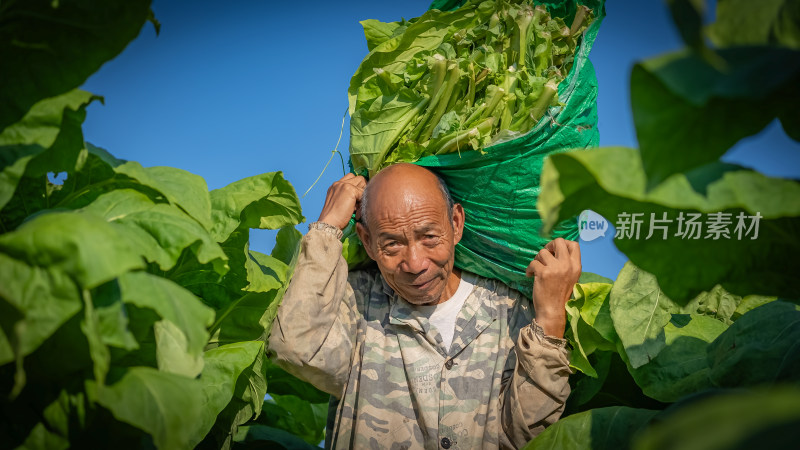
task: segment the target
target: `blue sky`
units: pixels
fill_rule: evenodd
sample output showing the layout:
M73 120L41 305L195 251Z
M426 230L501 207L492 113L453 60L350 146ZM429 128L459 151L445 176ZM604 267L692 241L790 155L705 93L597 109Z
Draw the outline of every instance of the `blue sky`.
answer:
M359 21L369 18L390 21L419 16L430 6L428 0L277 3L264 1L154 0L153 8L162 25L159 37L149 24L121 55L106 64L82 88L105 97L105 104L90 105L84 128L85 139L124 159L135 160L146 166L174 166L203 176L212 190L254 174L281 170L301 196L319 174L336 144L347 103L348 81L368 51ZM628 84L630 69L635 62L682 46L662 0L607 0L607 14L591 54L598 78L600 145L637 146L629 107ZM800 144L787 138L776 122L759 135L743 140L725 156L726 160L755 168L769 175L800 178ZM615 278L627 258L614 248L610 232L607 238L581 243L584 270ZM329 185L343 175L337 156L314 189L301 202L308 223L317 219ZM256 230L250 248L267 253L273 245L274 233ZM339 148L347 158L348 128L347 121Z

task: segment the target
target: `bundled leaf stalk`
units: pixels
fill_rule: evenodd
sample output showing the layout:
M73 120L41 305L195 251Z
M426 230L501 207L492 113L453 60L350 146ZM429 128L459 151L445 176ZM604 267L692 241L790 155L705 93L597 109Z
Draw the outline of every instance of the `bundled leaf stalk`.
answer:
M497 140L528 132L544 115L548 108L558 104L557 86L569 74L579 39L594 17L589 8L579 4L569 26L564 18L551 16L544 5L534 5L529 1L472 1L453 12L430 11L418 18L402 22L386 23L370 20L362 22L371 51L356 71L350 86L351 139L350 152L356 172L372 175L381 168L396 162L413 161L425 156L473 149L481 150Z

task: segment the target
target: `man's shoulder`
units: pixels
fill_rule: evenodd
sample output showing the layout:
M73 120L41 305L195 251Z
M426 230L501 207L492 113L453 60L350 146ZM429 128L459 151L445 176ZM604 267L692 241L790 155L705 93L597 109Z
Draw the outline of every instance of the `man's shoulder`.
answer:
M380 272L377 267L370 267L357 270L353 270L348 273L348 280L349 288L352 289L352 300L360 315L366 320L371 322L376 320L381 323L387 321L390 308L391 298L394 294L393 290L389 286L384 280Z
M378 267L368 267L356 270L352 270L348 272L348 282L355 292L367 292L371 290L376 283L382 284L382 278Z

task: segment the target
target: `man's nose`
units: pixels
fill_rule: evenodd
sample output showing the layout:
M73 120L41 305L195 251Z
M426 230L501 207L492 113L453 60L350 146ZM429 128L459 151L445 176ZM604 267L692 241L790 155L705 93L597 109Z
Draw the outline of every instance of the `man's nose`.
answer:
M423 252L415 245L409 245L406 249L404 260L405 266L404 270L408 273L418 274L426 269L426 259Z

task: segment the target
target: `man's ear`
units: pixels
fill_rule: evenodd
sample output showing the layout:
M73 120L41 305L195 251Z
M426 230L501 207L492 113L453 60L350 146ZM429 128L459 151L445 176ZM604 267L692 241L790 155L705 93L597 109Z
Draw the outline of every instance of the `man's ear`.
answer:
M356 231L362 243L364 248L368 255L372 260L376 260L373 252L370 240L370 235L368 229L359 222L356 222Z
M453 207L453 216L452 223L454 231L454 245L458 243L462 238L465 221L465 213L461 204L456 203Z

